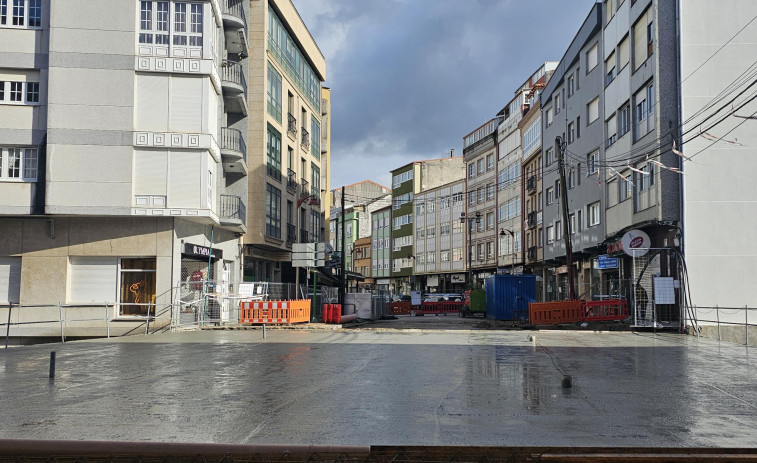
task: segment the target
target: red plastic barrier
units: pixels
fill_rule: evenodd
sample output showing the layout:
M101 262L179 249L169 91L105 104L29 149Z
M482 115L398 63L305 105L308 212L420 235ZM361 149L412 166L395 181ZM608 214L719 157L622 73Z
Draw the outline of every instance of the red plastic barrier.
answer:
M586 321L607 321L622 320L629 317L629 308L626 300L606 300L602 301L585 301L583 305Z
M323 323L329 323L331 308L331 304L323 304Z
M575 300L571 301L561 301L538 303L529 303L530 324L535 325L551 325L589 321L619 321L628 318L629 312L627 301L621 300L587 301Z
M333 307L334 307L334 311L332 314L332 323L339 324L341 323L342 311L342 305L340 304L334 304Z

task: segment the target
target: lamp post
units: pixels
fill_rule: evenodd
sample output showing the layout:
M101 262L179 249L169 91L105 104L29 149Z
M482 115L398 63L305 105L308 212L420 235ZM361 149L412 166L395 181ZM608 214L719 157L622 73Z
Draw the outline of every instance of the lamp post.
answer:
M481 222L481 211L476 211L474 215L470 216L465 213L461 213L460 220L461 223L467 223L468 242L467 242L469 251L468 254L468 274L470 289L474 289L473 281L472 262L472 254L471 231L472 225L473 223L480 224Z
M514 275L515 261L515 257L514 236L514 232L508 229L502 229L500 230L499 235L504 237L506 233L509 233L511 237L512 254L511 269L511 275Z

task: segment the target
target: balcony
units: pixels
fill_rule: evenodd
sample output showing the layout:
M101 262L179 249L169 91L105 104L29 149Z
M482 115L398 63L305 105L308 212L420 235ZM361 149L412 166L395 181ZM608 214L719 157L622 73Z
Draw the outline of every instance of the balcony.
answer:
M530 262L536 261L538 257L537 248L536 246L532 246L527 249L527 260Z
M286 186L289 193L294 194L296 194L297 190L297 185L296 174L293 170L289 169L288 168L287 173L288 173L287 184Z
M297 122L295 117L290 113L288 113L288 122L287 129L288 135L296 139L297 133Z
M239 113L247 116L247 85L243 70L242 64L238 62L228 61L224 61L221 70L221 81L226 111L230 113Z
M220 197L220 204L221 208L220 213L221 225L234 226L246 227L246 207L240 196L232 195L226 195L222 194Z
M269 163L267 163L266 166L266 172L269 177L279 182L281 182L281 176L282 178L280 167Z
M225 127L221 129L221 152L224 171L228 173L247 174L247 148L241 131L236 129Z
M295 243L297 238L296 233L296 226L292 224L287 224L287 232L286 239L287 243Z
M225 42L227 51L231 54L237 54L241 58L248 57L247 34L248 28L245 13L243 6L246 0L221 0L222 18L223 18Z
M537 211L533 211L528 213L527 218L527 225L528 229L536 227L537 223Z
M537 179L535 175L528 177L527 181L526 182L526 188L529 193L533 193L536 192L537 184Z
M301 179L301 192L300 196L304 198L305 197L306 197L310 194L309 191L309 183L306 179Z
M302 131L301 138L301 146L305 151L309 151L310 145L309 133L304 127L300 130Z
M300 243L307 243L309 242L308 239L309 238L307 230L303 229L300 229Z

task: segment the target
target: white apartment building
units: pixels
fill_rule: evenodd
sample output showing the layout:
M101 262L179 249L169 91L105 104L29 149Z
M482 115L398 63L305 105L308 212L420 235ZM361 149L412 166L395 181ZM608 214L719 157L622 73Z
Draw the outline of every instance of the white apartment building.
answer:
M248 111L245 92L247 45L248 6L244 1L105 0L53 2L46 0L0 1L0 148L2 167L0 184L0 308L9 303L22 305L11 312L11 323L53 320L57 323L13 325L10 336L60 336L59 313L64 310L66 318L91 320L67 325L67 336L105 336L107 319L120 322L110 324L111 335L141 330L149 318L154 329L168 325L177 286L189 280L217 280L225 286L240 280L241 268L239 237L245 232L247 195L246 137Z
M415 239L415 255L414 264L416 277L423 292L462 292L465 288L465 230L459 216L465 212L464 194L465 184L464 178L420 193L415 196L415 219L413 223ZM403 243L394 241L395 250L400 249ZM402 240L408 237L402 237L394 240Z

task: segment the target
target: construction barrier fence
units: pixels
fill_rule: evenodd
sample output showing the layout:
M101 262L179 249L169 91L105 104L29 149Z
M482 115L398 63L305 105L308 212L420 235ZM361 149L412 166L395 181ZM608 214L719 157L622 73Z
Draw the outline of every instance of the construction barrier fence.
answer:
M310 321L311 305L311 299L299 299L301 300L281 301L245 301L241 303L239 324L272 324L301 323Z
M529 303L529 316L531 325L551 325L581 322L604 321L618 321L626 319L630 316L627 300L617 300L587 301L576 300L535 303Z

